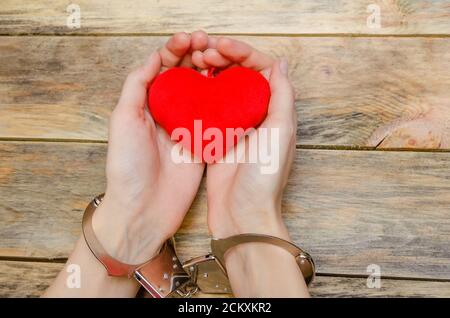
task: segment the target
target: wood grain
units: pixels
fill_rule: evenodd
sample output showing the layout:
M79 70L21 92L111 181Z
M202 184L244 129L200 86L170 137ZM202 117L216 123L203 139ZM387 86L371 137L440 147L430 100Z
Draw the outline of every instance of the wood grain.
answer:
M343 38L237 37L274 56L286 56L290 61L291 77L297 92L296 104L299 116L298 141L303 145L374 146L380 145L386 148L450 148L450 72L450 38ZM140 64L147 54L163 44L167 37L72 37L3 37L0 46L0 54L8 63L0 63L0 138L53 138L93 140L106 140L108 117L119 96L123 79L129 71ZM404 122L419 125L420 130L415 127L407 134L399 134L397 129ZM430 130L437 136L434 140L422 139Z
M318 276L310 288L311 295L314 297L450 297L450 282L417 281L403 280L381 279L381 289L368 289L366 283L366 278L331 277ZM63 268L63 264L56 263L32 262L0 261L0 298L35 297L39 297L52 282L58 273ZM223 297L228 295L215 295L199 293L195 297Z
M440 279L450 280L450 169L450 157L447 153L360 151L299 150L285 195L283 207L284 216L294 241L311 253L315 258L319 273L336 274L366 275L367 266L371 264L380 265L383 276ZM88 201L96 194L104 190L104 161L106 146L101 144L75 143L1 142L0 148L0 257L36 257L49 259L67 257L80 231L81 215ZM180 257L186 259L208 252L208 235L206 223L206 207L205 190L203 185L177 237Z
M297 1L283 0L274 2L269 0L253 0L247 1L191 0L187 1L173 0L142 0L127 2L118 0L98 1L76 0L81 10L81 29L70 29L65 22L69 16L66 9L70 1L47 1L22 0L18 6L15 0L3 0L0 9L0 33L7 34L69 34L166 33L181 31L191 31L201 28L214 33L277 34L444 34L450 34L450 2L446 0L373 0L369 2L361 0L309 0ZM379 5L381 17L381 28L374 28L366 22L371 13L368 9L369 4Z
M30 297L38 297L43 293L56 277L59 272L63 267L63 264L55 263L33 262L20 262L0 261L0 298L7 298Z
M371 288L367 288L367 280L364 278L328 277L319 276L313 283L310 288L311 297L400 297L441 297L448 298L450 293L450 282L419 281L403 280L381 279L381 289Z

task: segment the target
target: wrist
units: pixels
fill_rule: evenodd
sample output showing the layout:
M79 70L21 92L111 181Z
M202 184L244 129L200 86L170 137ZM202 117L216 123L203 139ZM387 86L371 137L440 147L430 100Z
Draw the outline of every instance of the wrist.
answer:
M253 242L238 245L228 250L224 256L224 264L235 296L240 297L308 297L308 291L303 276L293 255L281 247L266 243ZM251 233L268 235L291 241L286 227L282 219L279 210L272 211L268 210L261 210L253 213L247 211L238 215L227 213L227 217L217 230L212 232L213 236L217 238L224 238L235 235L247 233ZM267 273L279 273L276 275L267 275Z
M106 194L102 202L93 215L92 224L95 233L98 239L110 256L124 263L131 264L138 264L147 261L156 255L166 239L157 226L155 226L151 220L147 220L145 213L133 207L127 206Z

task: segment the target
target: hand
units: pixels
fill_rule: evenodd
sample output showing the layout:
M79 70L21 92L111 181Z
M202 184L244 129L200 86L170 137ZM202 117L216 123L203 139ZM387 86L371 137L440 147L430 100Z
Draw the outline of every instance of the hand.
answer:
M268 234L288 239L288 235L281 218L281 200L295 153L297 118L294 103L294 92L288 77L287 61L278 62L242 42L226 38L209 40L210 47L205 52L194 52L192 56L194 63L198 66L206 68L211 67L224 68L239 65L259 71L268 78L271 90L271 97L267 117L257 130L249 136L245 146L248 151L259 151L255 149L248 149L252 139L257 138L262 128L279 128L279 140L275 140L279 154L278 171L272 174L263 174L261 170L262 164L222 163L208 165L207 172L208 224L213 236L220 238L247 232Z
M240 144L245 146L246 153L256 152L254 139L263 137L262 129L279 129L279 138L270 138L272 156L277 155L272 150L277 150L278 158L275 173L269 174L262 173L264 165L251 163L218 163L207 166L208 225L213 236L219 238L244 233L255 233L266 234L290 240L287 230L281 218L281 200L295 153L297 119L294 104L294 92L289 80L286 61L277 62L242 42L223 38L209 40L210 48L202 53L193 53L192 59L198 66L223 68L239 65L260 71L270 81L271 97L267 117L257 130L249 135L246 140L242 139ZM238 297L308 297L309 294L301 272L294 258L285 250L269 244L247 243L231 249L225 256L225 265L234 295ZM228 153L226 158L233 154Z
M153 79L164 69L180 65L192 68L191 55L192 50L204 50L207 45L207 35L202 32L194 32L191 37L185 33L175 34L160 51L152 54L144 65L131 73L126 79L120 99L111 116L106 170L107 186L104 200L94 215L93 224L97 236L109 254L122 262L137 264L146 261L156 254L162 244L177 231L194 198L200 183L204 168L203 164L185 163L177 164L172 161L170 154L174 143L163 129L157 126L149 113L147 105L147 90Z

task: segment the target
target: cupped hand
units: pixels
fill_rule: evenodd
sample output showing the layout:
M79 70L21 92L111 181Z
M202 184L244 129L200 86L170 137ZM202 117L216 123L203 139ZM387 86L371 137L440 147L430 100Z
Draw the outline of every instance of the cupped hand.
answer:
M207 46L207 35L202 32L196 32L191 35L184 33L175 34L159 52L152 53L145 64L128 75L118 103L111 116L106 170L107 186L104 200L94 215L93 225L98 238L110 255L124 262L135 264L148 260L156 253L165 240L173 236L179 227L193 200L198 189L204 170L204 165L196 163L175 163L171 158L171 151L174 143L166 132L155 124L148 110L147 99L147 91L153 80L162 70L176 66L193 67L191 53L196 50L204 50Z
M263 169L268 163L263 163L259 160L255 163L240 163L236 160L227 160L232 153L227 154L223 163L209 164L207 170L208 225L213 236L221 238L242 233L256 233L267 234L289 239L287 231L281 218L281 201L295 153L297 122L297 118L294 102L294 90L288 78L288 66L285 60L277 61L242 42L227 38L210 38L208 50L202 51L194 51L192 58L193 63L199 67L204 68L214 67L222 69L238 65L250 68L260 72L269 80L271 91L271 97L267 117L258 129L245 138L241 139L240 146L246 147L246 153L258 151L254 139L265 138L263 131L265 129L269 136L273 136L269 140L274 166L271 172ZM278 131L278 135L271 135L271 131Z

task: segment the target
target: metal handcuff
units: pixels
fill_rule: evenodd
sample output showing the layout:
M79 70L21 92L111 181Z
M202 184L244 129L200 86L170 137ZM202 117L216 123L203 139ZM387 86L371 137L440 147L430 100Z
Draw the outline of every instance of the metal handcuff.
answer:
M183 263L177 257L173 238L166 241L161 248L158 254L149 260L141 264L134 265L122 263L109 255L98 240L92 227L92 218L93 214L102 201L104 193L93 199L89 204L84 212L82 224L83 233L86 243L93 254L103 265L110 276L124 277L122 276L134 277L153 298L180 297L190 297L199 291L210 294L226 294L231 293L231 288L229 283L225 266L225 255L228 250L240 244L255 242L271 244L283 248L295 257L307 285L311 284L315 274L315 263L310 255L290 242L276 237L258 234L242 234L223 239L211 239L211 253L206 255L194 258Z

